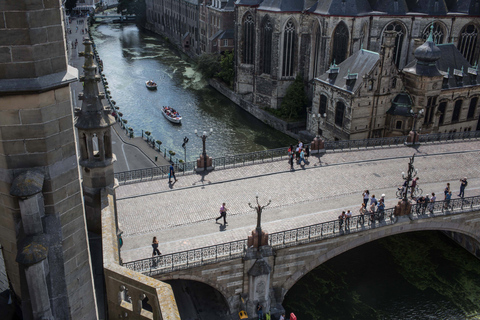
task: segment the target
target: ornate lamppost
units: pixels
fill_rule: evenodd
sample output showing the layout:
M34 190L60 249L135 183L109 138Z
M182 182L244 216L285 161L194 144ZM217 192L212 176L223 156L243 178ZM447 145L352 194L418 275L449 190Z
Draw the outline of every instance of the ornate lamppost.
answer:
M213 132L213 128L210 128L208 135L206 131L205 132L204 130L202 135L199 135L197 130L194 131L194 132L196 136L201 138L203 143L203 150L202 155L204 163L204 171L208 170L207 169L207 162L206 145L206 141L207 137L211 135Z
M323 125L324 121L324 118L326 118L326 114L325 112L322 116L320 113L316 114L312 112L312 118L315 122L316 119L317 124L316 137L317 139L320 138L320 134L319 133L320 129L320 125L324 126Z
M326 113L322 113L324 114L322 115L319 113L315 115L316 114L312 113L312 119L316 121L317 123L317 129L316 136L311 143L311 149L312 153L318 153L322 151L320 150L324 150L324 142L320 137L319 133L320 129L320 125L323 125L324 121L325 118L326 120Z
M402 177L405 181L405 188L402 200L400 200L394 209L394 215L397 217L407 215L409 215L411 211L411 204L408 198L408 190L410 187L410 182L418 175L418 170L413 167L414 159L415 155L412 156L408 165L408 170L406 175L405 172L402 172Z
M260 205L259 202L258 197L259 199L258 193L256 193L256 206L252 206L251 203L248 203L249 207L256 210L257 214L257 222L256 231L258 238L258 245L257 250L259 253L262 241L262 237L261 220L261 216L263 209L271 204L271 198L266 205ZM253 231L252 234L253 236Z

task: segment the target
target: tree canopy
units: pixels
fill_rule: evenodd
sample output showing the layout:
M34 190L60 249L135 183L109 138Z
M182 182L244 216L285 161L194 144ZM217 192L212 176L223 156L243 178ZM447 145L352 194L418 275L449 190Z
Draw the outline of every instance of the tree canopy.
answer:
M305 109L308 102L304 87L303 78L301 74L298 74L293 83L289 87L282 101L280 109L282 115L290 120L299 118Z
M220 71L216 75L230 86L232 86L234 78L234 52L232 51L227 51L222 55L220 63Z

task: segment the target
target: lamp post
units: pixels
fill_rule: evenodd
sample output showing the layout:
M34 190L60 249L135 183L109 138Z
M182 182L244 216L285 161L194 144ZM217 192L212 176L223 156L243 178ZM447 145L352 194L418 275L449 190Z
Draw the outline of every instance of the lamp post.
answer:
M423 116L424 110L422 109L415 113L413 110L410 110L410 113L414 120L413 121L413 125L412 129L413 135L413 139L412 144L415 144L417 140L416 123L418 118L422 118Z
M410 186L410 183L414 177L416 177L418 173L418 170L414 168L413 163L414 163L414 159L415 153L410 159L410 161L408 165L408 171L406 175L405 172L402 172L402 178L406 181L406 185L405 190L403 196L403 201L406 202L408 201L408 190Z
M324 118L326 118L326 114L325 112L322 116L320 113L316 114L312 112L312 119L317 121L317 130L316 137L319 138L320 125L323 125Z
M250 202L248 203L249 207L256 210L257 214L257 223L256 230L258 238L258 252L260 251L261 241L262 236L261 221L261 215L264 208L271 204L271 198L269 201L266 205L261 206L258 199L259 197L258 193L256 193L256 207L252 206Z
M197 130L194 131L194 132L196 136L201 138L203 143L203 150L202 154L204 161L204 171L208 170L207 169L207 162L206 145L206 141L207 137L213 133L213 128L210 128L208 135L206 131L205 132L204 130L202 135L199 135Z

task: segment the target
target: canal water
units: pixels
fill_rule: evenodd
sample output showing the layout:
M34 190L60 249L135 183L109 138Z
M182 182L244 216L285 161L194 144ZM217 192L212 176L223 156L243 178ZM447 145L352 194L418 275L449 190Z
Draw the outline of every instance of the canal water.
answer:
M289 290L283 304L287 312L294 312L300 320L330 319L334 320L353 319L365 320L380 319L480 319L480 260L439 232L414 232L388 237L359 247L333 258L306 275Z
M480 261L438 232L420 232L390 237L364 245L332 259L303 277L285 296L284 306L288 313L294 311L300 320L337 319L480 319ZM201 140L194 135L195 128L201 132L213 128L214 132L207 140L207 151L212 157L256 151L290 145L294 140L267 126L232 103L207 85L191 64L158 36L140 31L134 25L99 25L92 29L97 50L104 63L104 70L113 98L128 121L128 126L133 127L136 135L141 135L141 129L151 131L155 139L163 142L162 147L175 151L183 158L182 142L186 135L190 140L187 146L187 160L193 160L201 153ZM175 125L163 118L160 109L165 104L177 109L183 115L183 124ZM147 91L145 83L150 78L159 84L158 91Z
M182 146L184 137L188 137L187 152L187 161L193 160L198 157L202 150L202 140L194 135L195 128L200 133L213 128L213 133L207 139L207 153L213 157L258 151L287 146L296 141L266 125L234 104L207 84L191 63L187 61L162 38L154 34L141 31L134 25L109 24L111 25L97 25L92 29L94 42L104 65L104 70L112 97L120 108L124 118L128 121L127 126L133 128L136 136L141 135L142 130L151 132L154 139L162 141L162 148L175 151L180 158L184 158ZM178 125L168 122L161 113L161 106L172 106L183 116L182 124ZM151 79L158 83L158 90L150 91L146 87L144 82Z

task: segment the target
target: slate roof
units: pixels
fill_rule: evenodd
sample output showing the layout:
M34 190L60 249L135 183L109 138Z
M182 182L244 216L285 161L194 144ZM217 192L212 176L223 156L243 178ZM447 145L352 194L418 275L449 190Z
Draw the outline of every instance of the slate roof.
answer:
M370 2L371 6L374 11L383 12L387 14L396 15L404 15L409 12L409 10L407 4L405 0L371 0Z
M353 93L360 87L363 82L363 77L371 72L381 57L378 53L362 49L361 49L341 63L337 66L338 70L338 74L331 79L331 69L325 73L321 75L318 79L323 82L342 89L349 91Z
M229 11L231 10L232 12L234 9L235 0L228 0L228 1L224 8L222 9Z
M256 6L262 3L263 0L237 0L235 4L237 5L246 6Z
M397 115L406 117L410 117L413 115L412 106L412 101L410 97L407 93L399 93L394 99L391 106L387 112L385 113L392 115Z
M264 0L260 6L259 7L260 10L274 11L291 12L300 12L304 10L305 9L303 0Z
M406 0L408 4L409 8L411 12L423 13L431 15L445 15L448 11L445 1L441 0Z
M349 16L356 16L363 15L372 11L372 8L367 0L325 0L323 1L319 1L316 9L315 13L332 15Z
M227 29L220 37L220 39L234 39L234 30L232 29Z

